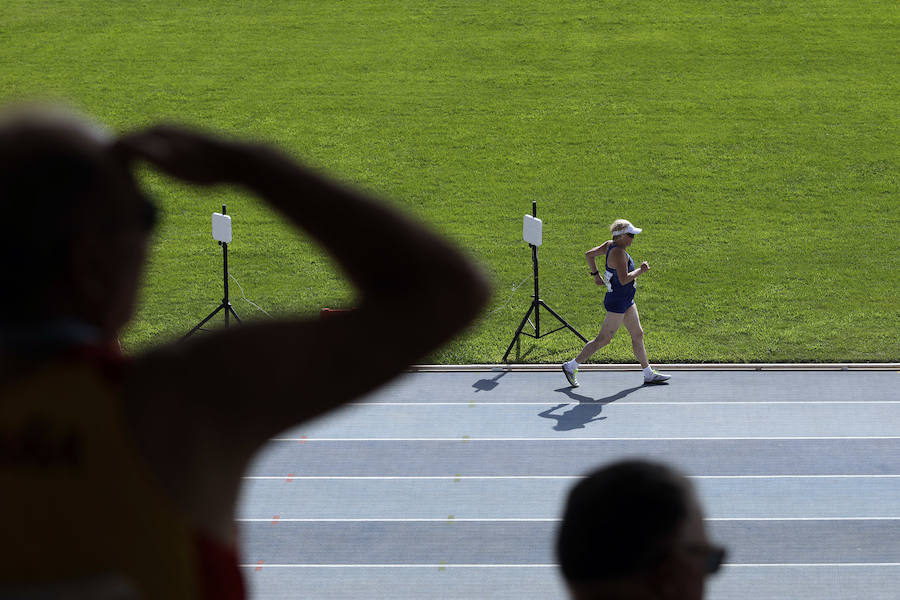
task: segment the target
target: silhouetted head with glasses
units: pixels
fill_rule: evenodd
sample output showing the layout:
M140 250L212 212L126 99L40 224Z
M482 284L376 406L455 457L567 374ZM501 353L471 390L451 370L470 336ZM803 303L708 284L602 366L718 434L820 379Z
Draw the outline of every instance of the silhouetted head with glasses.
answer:
M708 542L702 510L690 483L684 476L665 465L641 460L628 460L615 463L592 472L570 491L557 539L557 557L572 598L578 600L699 600L704 597L705 577L718 570L724 558L725 550Z
M11 292L0 299L0 322L7 333L26 324L76 321L95 329L103 336L112 339L131 316L149 236L155 222L155 208L134 180L130 166L115 150L115 137L96 124L65 107L42 104L13 106L0 110L0 205L4 225L0 239L0 279Z

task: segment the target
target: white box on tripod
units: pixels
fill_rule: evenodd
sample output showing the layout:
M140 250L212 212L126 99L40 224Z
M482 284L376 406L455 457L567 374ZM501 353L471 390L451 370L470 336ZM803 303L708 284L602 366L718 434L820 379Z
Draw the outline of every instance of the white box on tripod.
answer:
M230 243L232 240L232 231L231 218L230 216L217 213L212 213L212 232L213 238L217 241L225 243Z
M523 237L525 242L535 246L540 246L542 243L542 221L539 219L527 214L524 216L523 229Z

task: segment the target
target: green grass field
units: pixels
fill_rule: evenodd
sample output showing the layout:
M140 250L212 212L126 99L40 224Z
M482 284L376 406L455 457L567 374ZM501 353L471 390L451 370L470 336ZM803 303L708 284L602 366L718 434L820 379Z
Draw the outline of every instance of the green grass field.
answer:
M430 223L481 261L497 287L493 303L472 330L427 360L442 363L498 362L531 299L531 252L521 239L522 216L536 199L544 228L540 295L588 337L595 335L603 315L602 295L589 276L583 252L608 237L608 223L621 216L646 229L633 246L634 259L650 261L651 271L640 279L637 299L652 362L899 361L900 351L900 5L894 0L787 2L403 2L389 1L303 2L113 2L8 0L0 4L0 100L55 98L71 102L120 131L165 119L275 142L306 162L378 195ZM353 293L328 259L259 202L231 191L190 189L148 172L146 184L162 205L164 220L156 236L138 315L122 341L129 352L179 336L206 315L221 300L221 252L210 236L209 214L226 202L235 222L229 265L249 298L273 314L353 305ZM536 342L525 337L518 361L549 362L572 357L582 345L570 332L560 332ZM593 359L599 362L633 362L625 331ZM232 285L237 312L248 318L268 318L243 301ZM356 359L378 349L364 340Z

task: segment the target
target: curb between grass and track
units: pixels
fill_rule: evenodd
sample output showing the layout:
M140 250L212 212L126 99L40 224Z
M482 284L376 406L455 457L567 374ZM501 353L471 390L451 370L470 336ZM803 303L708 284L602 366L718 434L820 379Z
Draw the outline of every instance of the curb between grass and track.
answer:
M669 364L654 364L654 368L661 370L731 371L879 371L900 370L900 363L673 363ZM416 372L528 372L559 371L560 363L542 363L540 364L484 364L440 365L427 364L410 366L407 371ZM583 364L579 366L579 372L596 371L640 371L640 366L636 364Z

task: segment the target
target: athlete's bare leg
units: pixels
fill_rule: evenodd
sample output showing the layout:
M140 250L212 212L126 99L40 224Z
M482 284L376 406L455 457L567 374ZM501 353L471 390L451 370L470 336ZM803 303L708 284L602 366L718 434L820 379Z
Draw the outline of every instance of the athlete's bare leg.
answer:
M580 364L586 361L595 353L610 342L615 333L622 324L625 314L617 313L607 312L599 333L593 340L587 343L575 359L576 362Z
M647 368L649 364L643 340L643 330L641 326L638 311L636 305L632 305L625 311L623 321L626 328L631 335L633 351L642 368Z

